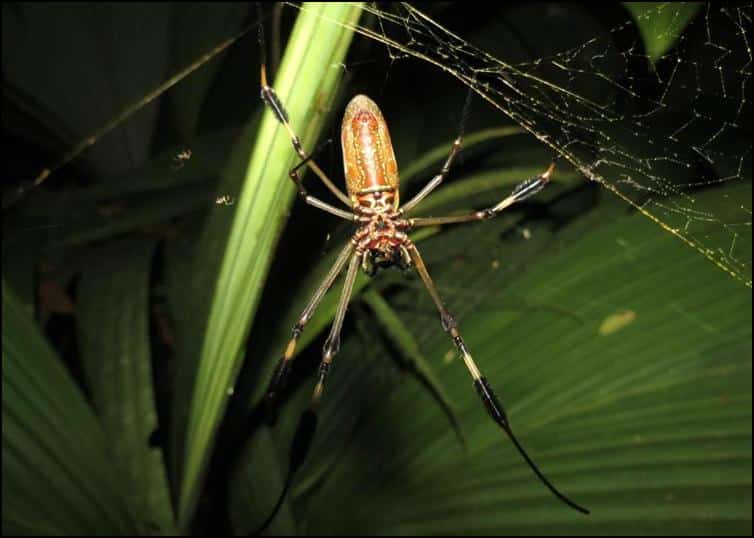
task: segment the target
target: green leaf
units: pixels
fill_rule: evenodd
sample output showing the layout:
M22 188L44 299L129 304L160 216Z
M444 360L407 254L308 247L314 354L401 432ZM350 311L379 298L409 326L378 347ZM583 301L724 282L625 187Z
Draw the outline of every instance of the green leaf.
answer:
M88 198L90 193L81 193L74 195L78 200L67 200L54 193L35 193L34 206L28 213L9 217L7 234L4 238L6 248L19 249L31 242L41 249L65 249L108 239L118 235L166 222L170 219L210 207L215 201L216 185L209 182L194 182L166 190L146 191L101 203ZM99 196L94 189L91 194L93 198Z
M9 251L28 248L30 244L40 251L54 249L60 250L104 240L120 234L165 223L172 219L193 212L205 211L217 203L218 189L216 176L228 160L227 146L239 138L240 128L232 128L213 132L199 138L191 146L190 158L182 161L176 157L185 147L172 147L126 175L87 188L66 190L64 194L39 190L34 192L7 215L3 235L3 247ZM18 261L6 264L14 275L14 283L18 278Z
M36 298L36 291L35 283L36 269L39 259L39 248L37 244L33 243L23 250L10 248L6 248L5 242L3 246L2 271L5 284L14 291L15 296L22 304L24 309L29 312L33 312Z
M182 187L156 196L148 192L138 197L132 196L121 205L115 204L122 213L113 218L107 215L98 215L94 222L87 222L80 226L70 226L60 240L53 242L53 247L72 247L108 238L144 227L164 222L172 218L197 210L206 208L213 200L213 186L204 184L195 184Z
M136 169L127 174L84 189L67 193L66 201L72 206L81 203L110 201L147 193L151 196L159 197L166 193L173 196L188 184L199 182L207 182L212 189L216 189L214 178L223 167L228 159L227 147L238 138L240 129L236 127L211 132L194 140L188 149L185 145L172 147L160 153ZM212 203L209 198L206 203ZM49 210L53 208L42 206Z
M179 416L176 428L177 439L183 437L183 454L179 456L180 477L178 519L181 529L189 523L200 489L202 476L217 429L243 357L242 347L256 308L276 242L281 231L285 212L294 194L287 172L295 158L287 133L270 112L265 112L252 148L243 149L248 161L243 190L238 199L232 224L220 237L204 236L203 245L227 241L218 272L200 277L202 253L200 249L194 274L208 282L213 293L207 317L201 316L201 310L191 312L201 321L206 319L200 345L198 363L189 357L197 351L182 343L185 365L198 364L195 376L191 373L179 381L176 407L188 406L185 429ZM305 147L310 147L324 119L319 106L331 100L340 72L330 66L340 64L348 47L352 33L350 26L359 19L360 5L306 4L299 15L274 84Z
M126 491L114 467L104 431L71 377L15 295L4 283L3 288L3 366L2 370L3 448L3 534L57 534L78 535L101 534L131 534L135 532L125 500Z
M409 365L415 372L420 381L425 384L430 392L445 412L451 425L455 431L461 444L465 447L466 442L461 423L454 405L442 383L435 374L433 368L421 352L418 345L411 332L407 330L402 320L380 294L373 290L367 290L363 296L364 300L372 309L379 324L394 342Z
M687 25L704 5L704 2L668 2L664 3L646 2L624 2L623 4L635 20L648 55L651 61L655 62L668 52L676 43Z
M234 475L247 478L247 480L234 479L229 484L229 509L231 521L236 535L248 534L254 531L272 511L275 492L283 491L286 469L278 467L280 458L270 431L265 429L254 436L246 448L239 467L235 470ZM277 516L267 530L267 534L286 536L295 535L296 524L289 503L285 502ZM253 482L254 487L249 487L249 482Z
M107 433L116 464L124 478L122 488L126 492L131 511L138 519L140 534L175 533L162 449L150 447L150 437L159 427L152 382L149 324L149 275L155 244L152 240L127 240L105 247L108 254L103 263L85 270L79 279L78 294L79 341L82 359L95 408Z

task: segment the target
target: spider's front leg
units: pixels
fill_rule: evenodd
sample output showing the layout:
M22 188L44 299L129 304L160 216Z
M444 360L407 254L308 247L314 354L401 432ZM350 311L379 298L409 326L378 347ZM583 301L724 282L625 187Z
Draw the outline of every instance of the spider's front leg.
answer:
M313 154L307 155L302 146L299 138L293 130L289 122L289 117L287 112L275 91L267 82L266 66L262 63L261 72L261 89L260 94L263 101L273 113L275 117L287 130L293 146L301 161L289 171L289 176L296 186L299 195L306 203L339 217L353 221L354 217L352 213L335 207L313 196L309 195L298 172L301 167L308 165L334 195L340 199L346 206L350 207L350 200L327 176L316 163L313 158L316 153L322 149L321 145Z
M585 514L589 514L588 510L574 502L557 490L553 484L548 480L529 456L514 434L503 407L485 378L481 373L471 355L461 335L456 321L446 308L417 248L413 244L409 244L408 249L415 267L439 312L443 329L448 332L461 355L467 368L473 379L474 386L490 416L510 438L516 448L532 470L546 487L559 499L572 508Z
M535 195L541 191L548 183L555 168L555 161L553 161L545 172L522 182L514 188L511 194L494 206L466 215L441 217L413 218L407 219L411 227L430 226L448 224L455 224L489 219L495 217L505 209L515 203L522 201Z
M402 206L401 211L406 213L421 202L425 198L437 187L442 183L449 173L451 165L454 161L462 145L462 138L460 135L454 142L452 146L451 151L444 164L439 174L435 176L426 184L424 188L411 199Z
M466 121L468 117L472 98L474 92L472 86L469 86L461 117L461 123L459 127L459 134L451 146L451 150L439 174L435 175L416 195L402 206L401 213L408 213L411 209L417 205L445 180L455 159L461 148L464 135Z

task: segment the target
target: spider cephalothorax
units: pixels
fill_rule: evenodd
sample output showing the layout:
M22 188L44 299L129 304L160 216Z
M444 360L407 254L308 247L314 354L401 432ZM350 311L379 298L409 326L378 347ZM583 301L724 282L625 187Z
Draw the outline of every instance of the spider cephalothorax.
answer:
M363 223L353 236L352 241L355 246L355 252L361 256L362 268L366 274L371 276L376 273L377 268L383 268L395 265L402 269L407 269L412 265L409 250L413 246L405 231L411 227L409 221L399 218L398 212L392 211L370 215L361 215L357 217Z

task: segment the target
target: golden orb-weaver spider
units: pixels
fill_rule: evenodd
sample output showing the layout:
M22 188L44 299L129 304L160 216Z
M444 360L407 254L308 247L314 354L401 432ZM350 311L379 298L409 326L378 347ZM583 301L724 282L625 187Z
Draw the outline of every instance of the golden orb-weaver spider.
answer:
M364 95L357 95L347 104L341 127L341 141L347 194L342 192L303 149L299 139L290 125L287 112L272 87L268 86L265 63L261 65L261 98L277 119L287 130L294 148L301 161L288 172L302 199L308 204L356 224L357 228L301 314L292 332L292 336L275 370L266 392L266 404L273 414L277 397L286 384L298 339L326 293L346 266L346 277L330 332L324 344L318 377L309 408L302 416L294 438L285 486L276 506L260 529L265 528L276 514L298 468L302 463L316 429L317 410L331 364L340 347L340 335L346 311L359 268L371 276L377 268L395 265L404 269L415 268L437 308L443 329L450 335L472 377L474 386L490 416L505 432L534 473L553 494L570 507L585 514L590 512L564 495L548 480L529 456L514 434L502 405L473 359L461 335L456 321L446 308L417 248L406 233L417 227L470 222L493 218L513 204L537 194L549 181L555 167L555 161L544 172L517 185L510 194L494 206L465 215L427 218L409 218L403 217L444 181L461 147L462 135L456 139L442 168L414 197L401 206L398 169L387 125L376 103ZM309 166L332 193L348 207L350 211L338 208L309 194L303 185L299 171L305 165Z

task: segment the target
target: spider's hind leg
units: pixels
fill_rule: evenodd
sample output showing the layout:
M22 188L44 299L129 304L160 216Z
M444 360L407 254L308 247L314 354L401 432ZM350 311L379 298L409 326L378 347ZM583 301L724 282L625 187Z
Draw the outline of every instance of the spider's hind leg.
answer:
M330 333L323 347L323 357L320 364L318 381L313 393L312 400L310 408L316 411L323 391L326 378L333 360L340 348L340 335L347 308L353 289L357 275L360 263L359 258L363 255L359 252L355 252L352 256L345 279L341 296L332 325Z
M451 337L473 379L474 385L489 415L508 436L520 454L542 483L559 499L572 508L585 514L589 514L588 510L571 500L560 492L545 476L527 453L514 434L511 428L503 407L485 378L482 375L470 353L460 333L457 323L451 314L446 309L434 283L429 274L418 249L411 243L408 248L417 271L431 296L440 314L443 328Z
M304 462L309 451L316 431L318 418L317 414L326 378L333 360L340 347L340 335L348 303L353 289L360 263L361 252L350 253L350 261L341 296L330 333L323 347L323 357L320 365L318 380L313 393L310 405L300 417L291 445L289 456L288 469L283 489L271 513L255 532L255 536L266 528L273 520L280 509L285 498L293 483L296 473Z
M292 364L297 342L305 326L311 319L316 309L326 293L353 254L355 246L350 240L341 252L333 265L301 314L292 332L292 336L286 347L283 357L279 361L272 376L265 394L265 401L267 408L267 422L274 422L277 400L281 391L285 388Z

